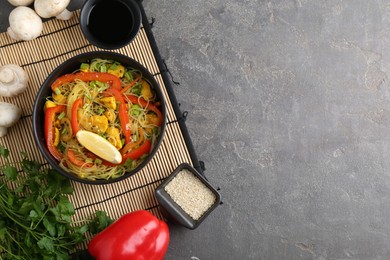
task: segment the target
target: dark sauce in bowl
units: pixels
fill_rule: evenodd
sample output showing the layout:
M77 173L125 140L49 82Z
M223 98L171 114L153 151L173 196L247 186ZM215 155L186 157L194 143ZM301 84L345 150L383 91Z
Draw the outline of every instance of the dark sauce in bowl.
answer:
M120 1L114 0L116 1L103 1L99 2L93 6L90 12L88 19L87 26L91 32L98 40L110 43L115 43L124 41L128 37L132 30L134 25L134 19L131 11L127 5Z
M131 42L136 36L141 28L142 20L142 15L138 0L89 0L84 2L80 14L80 24L81 30L86 39L92 44L100 48L107 49L117 49L125 46Z

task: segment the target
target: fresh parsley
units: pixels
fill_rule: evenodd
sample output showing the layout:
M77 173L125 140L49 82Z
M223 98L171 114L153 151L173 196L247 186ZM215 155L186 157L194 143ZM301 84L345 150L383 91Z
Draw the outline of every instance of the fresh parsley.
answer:
M0 259L69 259L72 252L76 251L76 246L85 241L87 232L93 235L101 231L113 222L104 211L97 211L92 219L76 223L72 222L72 217L76 212L68 197L73 191L70 181L52 169L44 169L41 164L28 158L27 154L22 154L21 171L17 170L16 164L11 164L9 158L9 150L0 145L0 155L6 163L0 167Z

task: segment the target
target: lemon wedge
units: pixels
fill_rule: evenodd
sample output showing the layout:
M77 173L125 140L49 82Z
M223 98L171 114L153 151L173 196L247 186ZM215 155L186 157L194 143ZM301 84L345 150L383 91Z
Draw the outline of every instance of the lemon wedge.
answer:
M114 164L119 164L122 160L122 156L115 146L105 139L99 135L92 132L83 130L79 130L76 135L78 142L87 149L96 155L105 160Z

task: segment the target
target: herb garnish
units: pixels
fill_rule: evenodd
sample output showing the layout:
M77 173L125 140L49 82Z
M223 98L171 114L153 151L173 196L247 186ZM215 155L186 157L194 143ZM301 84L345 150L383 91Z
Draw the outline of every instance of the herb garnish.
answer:
M0 157L4 157L5 165L0 165L0 216L0 259L70 259L70 253L76 251L76 246L86 240L86 233L96 234L113 222L104 211L97 211L93 219L76 223L72 222L72 216L76 213L73 205L67 197L74 192L70 181L52 169L43 169L41 164L33 160L28 159L27 154L22 153L21 171L18 171L16 166L9 161L9 150L0 145Z

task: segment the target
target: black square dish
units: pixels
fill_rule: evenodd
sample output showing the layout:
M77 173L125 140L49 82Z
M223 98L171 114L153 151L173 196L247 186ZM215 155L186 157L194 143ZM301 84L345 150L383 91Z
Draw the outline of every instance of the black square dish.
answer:
M191 229L197 228L202 221L220 204L221 198L217 190L195 169L191 165L184 163L178 166L164 181L156 190L155 195L161 206L166 212L169 218L171 218L176 222L185 227Z

